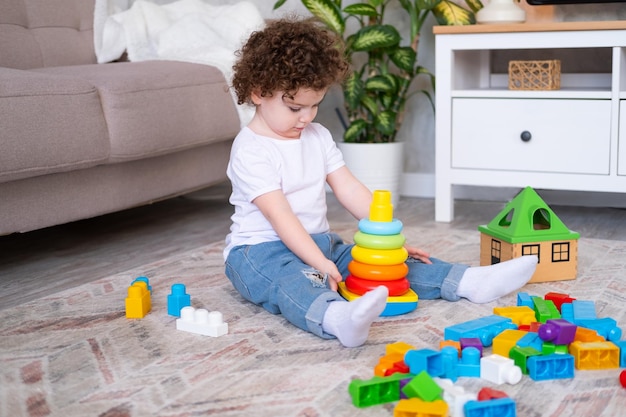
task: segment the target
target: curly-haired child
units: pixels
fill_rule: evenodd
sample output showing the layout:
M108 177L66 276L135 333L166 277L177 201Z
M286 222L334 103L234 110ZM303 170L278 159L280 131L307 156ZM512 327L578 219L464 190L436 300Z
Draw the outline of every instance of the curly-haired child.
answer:
M232 184L231 203L235 209L224 253L226 274L239 293L246 299L275 314L281 314L295 326L324 338L336 338L346 347L360 346L366 341L371 324L386 307L388 288L380 286L352 302L345 301L337 291L337 285L348 272L352 246L328 229L325 183L329 185L340 203L357 219L368 218L372 194L348 169L328 130L313 120L328 89L345 78L350 68L342 52L340 40L331 32L308 20L281 19L270 23L262 30L253 33L237 55L232 84L240 104L255 105L255 115L249 124L240 131L233 144L227 172ZM413 290L423 299L443 298L454 302L462 297L477 303L489 302L520 288L531 278L537 263L537 256L523 257L491 266L479 267L447 263L431 257L422 250L407 245L409 272L407 277Z

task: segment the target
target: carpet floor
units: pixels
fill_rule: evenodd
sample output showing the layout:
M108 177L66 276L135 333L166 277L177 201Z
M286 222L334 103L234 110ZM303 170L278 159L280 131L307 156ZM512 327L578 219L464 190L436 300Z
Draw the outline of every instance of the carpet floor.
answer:
M230 416L392 416L395 402L361 409L353 407L347 386L353 378L369 379L387 344L402 341L419 348L437 349L447 326L492 314L493 307L515 305L516 293L486 305L475 305L463 300L453 303L440 300L420 301L417 309L405 315L378 319L373 326L367 343L360 348L345 349L335 340L323 340L296 328L282 318L244 301L234 290L223 273L222 242L210 244L21 305L0 311L0 416L184 416L207 415ZM516 401L517 416L622 416L626 407L626 390L619 385L619 369L594 371L576 371L574 379L537 382L525 375L519 384L499 386L478 378L459 378L457 384L474 393L484 386L503 390ZM598 317L613 317L622 327L626 322L626 242L581 238L579 242L578 276L577 280L527 285L522 291L541 296L550 291L567 293L576 298L595 301ZM185 283L194 307L220 311L229 326L229 334L214 338L176 331L175 318L167 315L167 296L173 283ZM479 232L440 230L433 228L405 227L404 234L436 257L450 261L477 265L479 256ZM142 320L125 319L124 301L129 283L140 274L149 277L152 288L152 311ZM347 224L334 230L350 241L357 224Z

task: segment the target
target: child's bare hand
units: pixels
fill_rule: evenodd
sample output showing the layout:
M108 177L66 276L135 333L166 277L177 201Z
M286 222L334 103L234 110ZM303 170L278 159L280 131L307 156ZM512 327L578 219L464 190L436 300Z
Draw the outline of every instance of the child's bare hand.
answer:
M421 249L413 247L407 245L407 246L404 247L407 249L409 256L419 260L424 263L427 264L432 264L432 262L429 258L431 257L428 253Z
M335 264L332 261L328 260L325 266L325 268L320 270L328 275L328 283L330 287L333 291L337 291L338 287L338 283L340 283L343 279Z

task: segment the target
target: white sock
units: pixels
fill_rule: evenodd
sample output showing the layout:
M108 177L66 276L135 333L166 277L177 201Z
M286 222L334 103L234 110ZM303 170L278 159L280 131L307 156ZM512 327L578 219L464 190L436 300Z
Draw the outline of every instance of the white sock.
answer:
M466 270L461 279L456 292L458 296L465 298L475 303L485 303L490 302L521 288L530 280L536 268L538 257L535 255L529 255L492 265L477 267L471 267Z
M373 322L382 312L385 308L387 303L388 291L387 287L380 286L351 302L343 301L334 301L330 303L322 321L322 327L325 332L335 336L346 347L354 347L361 346L367 339L370 327Z

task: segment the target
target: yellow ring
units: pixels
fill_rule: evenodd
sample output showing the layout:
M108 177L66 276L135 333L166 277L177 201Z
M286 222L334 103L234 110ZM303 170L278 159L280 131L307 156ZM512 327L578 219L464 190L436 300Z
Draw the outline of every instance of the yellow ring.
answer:
M365 248L356 245L351 249L351 254L354 259L362 263L373 265L393 265L405 262L408 257L408 252L404 247L396 249L386 250L371 249Z
M402 248L406 240L405 236L403 234L387 235L377 235L369 234L359 231L354 234L354 242L359 246L370 249L385 249L385 250Z
M352 275L364 279L380 281L391 281L403 278L408 274L409 269L406 263L402 263L394 265L374 265L366 264L353 260L348 265L348 269Z

